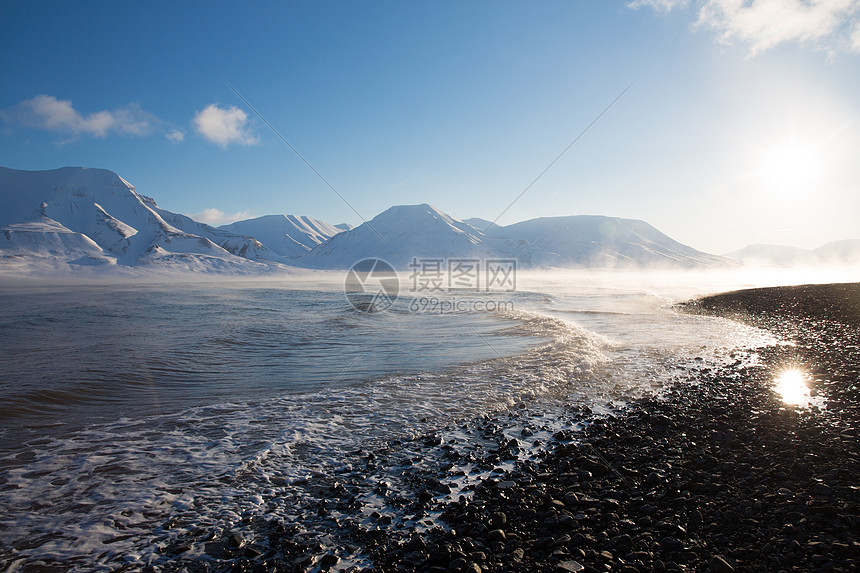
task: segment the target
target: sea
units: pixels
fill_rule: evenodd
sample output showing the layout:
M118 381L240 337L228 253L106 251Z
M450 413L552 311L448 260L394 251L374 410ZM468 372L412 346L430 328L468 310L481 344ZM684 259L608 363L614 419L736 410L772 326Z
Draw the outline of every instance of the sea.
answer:
M697 273L583 272L521 274L514 289L490 292L472 289L400 293L390 306L356 308L344 292L344 278L338 274L203 282L178 279L132 283L23 283L4 286L0 294L0 557L9 572L50 563L81 571L159 567L177 541L203 531L230 532L257 518L295 520L296 493L308 479L359 466L369 450L395 447L419 436L442 435L468 420L521 409L543 417L574 404L596 413L617 411L641 397L660 393L690 366L735 360L734 351L781 343L765 332L724 319L683 314L673 305L691 297L768 282L731 275L716 277ZM205 559L205 548L188 542L185 555Z

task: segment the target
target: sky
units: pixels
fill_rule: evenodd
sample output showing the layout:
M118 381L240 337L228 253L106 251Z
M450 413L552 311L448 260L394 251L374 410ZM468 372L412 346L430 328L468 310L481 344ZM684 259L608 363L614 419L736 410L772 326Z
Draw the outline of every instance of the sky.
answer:
M164 208L215 224L274 213L307 215L329 222L358 224L395 204L429 203L458 218L480 217L506 224L541 216L592 214L643 219L678 241L718 255L758 242L811 248L860 234L860 0L733 0L344 2L321 1L238 4L211 2L5 2L0 9L0 166L30 170L80 166L112 169Z

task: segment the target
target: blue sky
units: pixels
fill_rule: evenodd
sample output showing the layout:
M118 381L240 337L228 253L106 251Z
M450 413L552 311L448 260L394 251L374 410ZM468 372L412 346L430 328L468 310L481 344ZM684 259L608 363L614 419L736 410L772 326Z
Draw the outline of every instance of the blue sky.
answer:
M635 84L498 222L504 224L539 216L601 214L644 219L678 240L709 252L723 253L759 241L811 248L841 238L859 238L860 178L860 3L852 0L758 0L742 3L725 0L647 0L634 3L609 1L487 2L295 2L239 7L231 3L5 3L1 10L0 165L21 169L48 169L71 165L109 168L167 209L215 222L274 213L306 214L332 223L361 221L227 86L228 81L367 219L394 204L429 202L455 216L494 219L629 83Z

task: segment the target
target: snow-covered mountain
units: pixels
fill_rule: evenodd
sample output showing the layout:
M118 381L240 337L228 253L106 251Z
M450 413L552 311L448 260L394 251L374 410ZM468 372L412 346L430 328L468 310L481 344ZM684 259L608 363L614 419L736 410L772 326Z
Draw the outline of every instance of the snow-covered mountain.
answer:
M280 258L256 240L220 230L159 208L153 199L136 192L134 186L109 170L68 167L49 171L25 171L0 168L0 260L5 265L44 268L83 265L157 266L182 270L205 271L258 272L269 270Z
M811 250L781 245L755 244L725 255L746 265L770 267L788 267L801 266L840 265L860 264L860 240L847 239L828 243L818 248Z
M507 226L491 226L485 235L478 227L486 228L490 222L481 219L459 220L428 204L392 207L366 223L335 236L298 260L300 264L320 268L347 268L356 261L370 257L380 258L400 269L407 269L413 258L515 258L521 268L548 267L642 267L646 266L683 267L730 264L726 259L698 251L675 241L643 221L597 216L578 216L539 218Z
M507 246L507 251L517 258L522 266L555 267L636 267L659 266L690 267L725 264L725 259L702 252L677 242L644 221L602 216L579 215L579 216L544 217L500 227L494 225L488 229L487 235L505 239Z
M132 185L113 172L101 169L73 168L31 172L0 167L0 269L79 268L83 265L134 267L163 267L182 270L255 273L299 267L322 269L347 269L362 258L379 257L406 271L414 258L433 259L479 258L516 259L520 268L637 267L691 267L727 264L727 259L703 253L673 240L644 221L598 216L544 217L501 227L483 219L459 220L428 204L394 206L354 229L347 225L334 226L308 217L269 215L216 228L158 207L154 200L137 192ZM849 242L833 245L819 256L844 259L860 248Z
M399 269L406 269L413 257L440 258L490 257L497 256L496 252L482 241L480 232L462 221L448 215L428 204L394 206L355 228L336 235L300 259L298 263L316 268L344 269L364 258L372 257L381 258Z
M274 252L283 257L296 258L307 253L313 248L329 239L344 230L319 220L304 216L286 215L269 215L237 222L219 227L219 229L231 233L254 238Z

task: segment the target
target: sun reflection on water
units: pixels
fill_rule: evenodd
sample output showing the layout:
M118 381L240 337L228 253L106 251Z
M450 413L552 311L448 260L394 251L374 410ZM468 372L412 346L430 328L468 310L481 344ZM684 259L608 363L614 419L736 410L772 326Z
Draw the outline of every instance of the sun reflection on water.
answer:
M807 376L802 370L795 368L791 368L782 371L777 377L775 381L775 390L781 397L784 403L788 405L795 405L804 406L809 404L812 399L809 386L807 384Z

